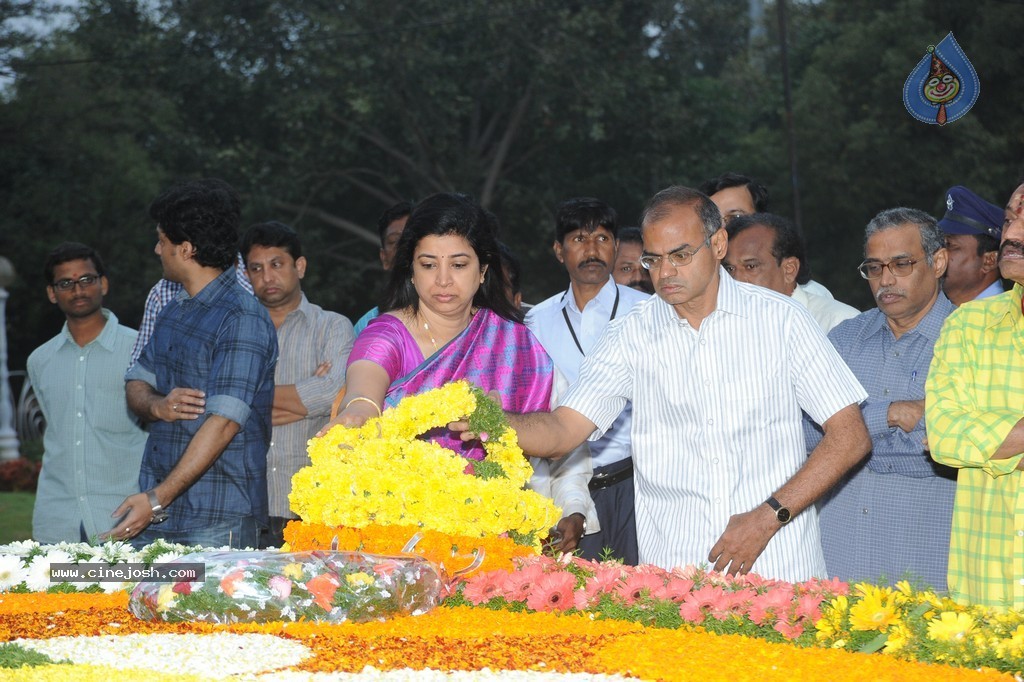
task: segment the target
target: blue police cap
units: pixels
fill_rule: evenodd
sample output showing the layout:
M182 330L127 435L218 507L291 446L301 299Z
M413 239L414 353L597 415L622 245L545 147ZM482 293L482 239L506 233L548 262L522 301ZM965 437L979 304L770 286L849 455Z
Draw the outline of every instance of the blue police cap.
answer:
M946 213L938 224L941 230L948 234L964 234L975 235L986 234L998 240L1001 236L1004 213L1002 209L982 199L970 190L962 186L954 186L946 192Z

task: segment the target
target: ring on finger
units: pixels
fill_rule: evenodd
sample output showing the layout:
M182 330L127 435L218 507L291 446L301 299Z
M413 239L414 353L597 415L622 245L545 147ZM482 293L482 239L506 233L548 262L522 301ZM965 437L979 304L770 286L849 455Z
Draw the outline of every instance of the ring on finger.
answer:
M172 405L172 407L173 411L177 412L178 410L178 404L176 403Z

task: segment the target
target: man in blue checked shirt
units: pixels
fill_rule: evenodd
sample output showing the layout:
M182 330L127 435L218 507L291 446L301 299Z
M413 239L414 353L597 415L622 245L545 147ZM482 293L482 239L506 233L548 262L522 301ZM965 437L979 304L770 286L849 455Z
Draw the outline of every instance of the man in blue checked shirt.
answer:
M203 179L176 186L155 199L149 211L157 226L156 254L160 257L165 279L183 284L182 292L160 312L152 337L126 378L126 393L130 409L151 425L139 479L141 493L127 497L113 515L128 514L107 536L142 546L162 537L172 542L210 546L257 547L259 531L267 525L268 507L266 475L277 350L276 332L265 308L238 284L234 270L241 206L234 188L219 179Z

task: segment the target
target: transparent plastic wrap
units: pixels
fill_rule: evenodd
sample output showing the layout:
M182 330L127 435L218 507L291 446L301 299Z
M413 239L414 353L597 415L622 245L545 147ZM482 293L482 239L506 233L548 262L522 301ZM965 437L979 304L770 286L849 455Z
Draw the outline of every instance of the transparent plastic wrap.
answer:
M164 566L169 569L179 564L205 564L205 580L170 582L143 581L132 592L129 605L131 612L141 619L173 622L196 621L215 623L265 622L281 621L364 622L404 615L418 615L433 609L444 596L445 580L440 571L429 562L418 556L387 556L358 552L322 551L297 552L257 551L250 552L214 551L190 554Z

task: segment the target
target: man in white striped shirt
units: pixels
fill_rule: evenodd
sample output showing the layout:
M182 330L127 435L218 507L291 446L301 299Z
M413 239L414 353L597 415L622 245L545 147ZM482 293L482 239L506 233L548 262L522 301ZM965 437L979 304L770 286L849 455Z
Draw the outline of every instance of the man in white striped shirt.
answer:
M777 292L732 280L719 265L728 247L718 208L705 195L686 187L671 187L652 197L643 214L644 264L651 271L658 296L636 306L629 314L613 321L582 365L580 376L558 409L550 413L508 416L525 451L534 456L560 456L588 438L597 439L609 428L629 400L633 405L632 437L636 492L636 516L640 561L666 567L707 563L717 570L737 574L751 572L794 582L826 574L814 502L869 451L870 442L858 405L867 395L805 308ZM801 424L801 409L824 425L825 437L807 458Z

